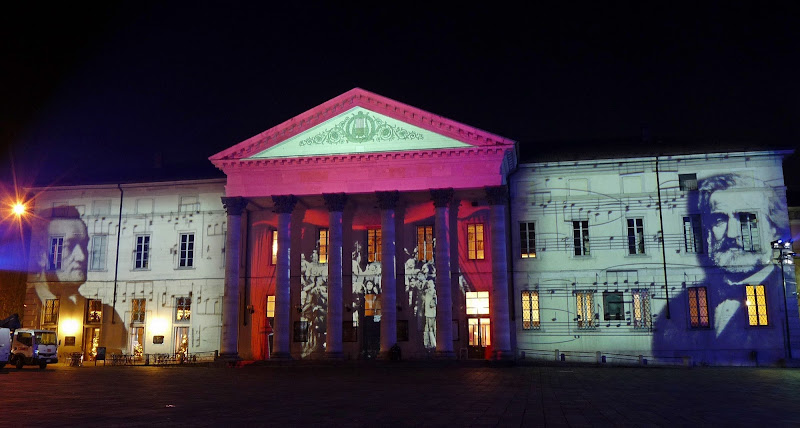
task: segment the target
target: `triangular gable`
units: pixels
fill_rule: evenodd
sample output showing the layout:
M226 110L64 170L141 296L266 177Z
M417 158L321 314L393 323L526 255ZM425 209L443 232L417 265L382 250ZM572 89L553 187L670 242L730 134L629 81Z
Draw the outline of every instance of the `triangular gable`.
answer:
M332 154L445 149L490 146L514 147L514 142L498 136L404 104L359 88L355 88L283 123L210 157L211 161L219 167L227 161L242 161L277 158L318 156ZM348 142L338 144L333 142Z
M467 143L370 111L362 107L355 107L343 113L248 158L249 159L259 159L297 157L372 152L394 152L416 150L430 150L471 146Z

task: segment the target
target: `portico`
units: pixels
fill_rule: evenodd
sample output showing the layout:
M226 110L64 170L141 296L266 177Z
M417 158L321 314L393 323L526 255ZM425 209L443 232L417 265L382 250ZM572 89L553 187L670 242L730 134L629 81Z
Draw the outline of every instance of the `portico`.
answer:
M508 358L511 353L507 244L506 176L516 165L514 142L359 89L355 89L211 157L211 161L227 175L225 206L228 211L225 286L222 341L224 355L233 358L386 358L396 343L406 357L454 358L469 347L492 349L491 358ZM467 320L470 315L490 320L491 329L483 329Z

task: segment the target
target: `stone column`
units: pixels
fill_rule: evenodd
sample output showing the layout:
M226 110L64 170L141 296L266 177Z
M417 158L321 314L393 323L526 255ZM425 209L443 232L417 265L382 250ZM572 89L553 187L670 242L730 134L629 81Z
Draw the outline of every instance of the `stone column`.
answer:
M292 212L298 200L294 195L272 196L275 207L275 211L278 215L278 249L277 254L275 304L273 334L273 350L271 358L282 359L290 359L291 304L290 299L290 258L291 236L291 218Z
M440 358L455 358L453 349L452 314L452 299L450 261L450 224L449 208L453 199L454 191L451 187L446 189L430 189L435 209L435 219L434 232L435 240L434 259L436 271L435 284L437 299L436 330L436 356Z
M396 256L396 242L395 211L399 198L399 191L391 191L387 192L377 192L378 205L381 210L381 311L380 338L380 352L379 357L383 359L389 359L391 349L397 342L397 299Z
M326 339L326 357L332 359L340 359L344 356L342 350L343 292L342 269L343 226L342 222L344 207L347 201L347 196L344 192L334 194L322 194L329 213L329 242L328 265L328 280L327 284L328 292Z
M247 205L247 200L241 197L222 197L222 202L227 214L227 226L226 251L223 308L222 340L220 357L226 360L238 360L238 337L239 301L240 297L239 286L240 251L241 229L241 216Z
M506 219L506 208L508 201L508 191L505 186L485 187L490 207L490 223L492 270L491 307L491 336L493 352L493 358L500 359L513 359L510 337L509 300L509 280L507 264Z

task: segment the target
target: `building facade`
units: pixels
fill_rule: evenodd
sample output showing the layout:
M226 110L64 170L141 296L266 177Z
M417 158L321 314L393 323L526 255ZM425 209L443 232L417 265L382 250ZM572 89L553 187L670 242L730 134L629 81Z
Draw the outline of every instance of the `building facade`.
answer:
M618 362L641 355L654 361L671 362L688 357L696 364L769 364L800 354L800 320L795 292L784 293L784 279L794 291L794 271L779 275L770 242L790 235L781 163L786 152L758 152L517 163L517 143L357 88L209 158L227 179L127 185L51 188L37 194L33 239L24 324L58 329L63 351L91 354L98 345L123 354L218 352L226 359L313 358L388 358L399 352L405 358L553 358L553 353L593 357L598 352ZM73 254L84 252L84 276Z

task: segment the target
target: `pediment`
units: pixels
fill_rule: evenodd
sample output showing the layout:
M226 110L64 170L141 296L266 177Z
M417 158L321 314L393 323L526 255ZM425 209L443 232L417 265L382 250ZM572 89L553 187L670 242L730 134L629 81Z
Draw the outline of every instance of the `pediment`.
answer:
M430 150L466 147L471 145L452 138L369 110L363 107L356 106L258 153L245 159L261 159L284 158L346 154Z

